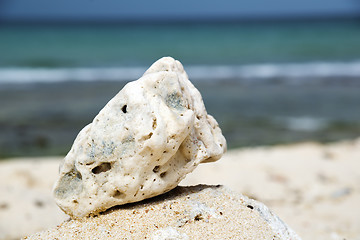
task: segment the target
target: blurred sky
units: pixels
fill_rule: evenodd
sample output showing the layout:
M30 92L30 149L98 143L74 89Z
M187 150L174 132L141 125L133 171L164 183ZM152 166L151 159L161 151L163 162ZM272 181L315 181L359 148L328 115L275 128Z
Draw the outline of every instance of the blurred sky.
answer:
M5 20L150 20L148 19L159 20L214 19L243 19L275 18L308 17L349 17L360 16L360 0L264 0L184 0L180 1L162 0L151 0L124 1L118 0L0 0L0 19Z

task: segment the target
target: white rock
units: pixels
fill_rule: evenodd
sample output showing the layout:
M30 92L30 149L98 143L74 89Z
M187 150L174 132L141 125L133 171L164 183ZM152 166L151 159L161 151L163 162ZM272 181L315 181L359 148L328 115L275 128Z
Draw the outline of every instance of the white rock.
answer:
M98 213L116 205L138 201L164 193L176 187L181 180L199 164L218 160L226 150L226 142L215 119L207 113L199 91L192 85L180 62L166 56L154 63L139 80L128 83L99 113L90 124L80 131L71 149L60 166L60 176L54 187L54 195L57 203L64 212L75 218Z

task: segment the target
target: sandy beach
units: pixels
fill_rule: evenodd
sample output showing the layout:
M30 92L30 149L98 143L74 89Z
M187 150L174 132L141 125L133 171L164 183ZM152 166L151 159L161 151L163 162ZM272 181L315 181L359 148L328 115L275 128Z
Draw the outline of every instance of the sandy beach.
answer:
M360 209L358 205L360 201L360 139L346 141L324 145L316 143L306 143L268 147L259 147L230 150L219 162L208 164L202 164L182 181L181 185L194 185L202 183L211 184L222 184L233 190L265 203L275 213L304 239L360 239ZM14 239L56 226L68 218L55 204L51 195L51 188L57 176L58 168L61 157L47 157L43 158L23 158L0 161L0 188L2 193L0 197L0 239Z

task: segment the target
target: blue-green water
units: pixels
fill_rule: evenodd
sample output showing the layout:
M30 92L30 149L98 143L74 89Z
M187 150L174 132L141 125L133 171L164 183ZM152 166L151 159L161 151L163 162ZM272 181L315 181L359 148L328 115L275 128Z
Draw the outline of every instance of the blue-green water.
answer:
M350 61L360 59L360 22L349 20L345 21L299 22L239 23L165 24L137 24L127 25L123 24L65 25L0 25L0 66L125 66L148 65L158 58L169 55L181 60L185 65L202 64L228 64L292 62L327 61Z
M66 154L77 134L128 81L138 79L150 64L161 57L170 55L182 62L191 80L201 92L208 111L217 119L230 147L277 144L311 140L325 142L358 137L360 132L360 25L357 21L347 21L243 23L153 24L41 25L0 25L0 158L14 156Z

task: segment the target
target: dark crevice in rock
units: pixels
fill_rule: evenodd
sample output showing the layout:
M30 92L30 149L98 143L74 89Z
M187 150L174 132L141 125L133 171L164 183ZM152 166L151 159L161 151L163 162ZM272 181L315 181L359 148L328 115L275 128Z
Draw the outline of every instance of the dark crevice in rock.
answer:
M158 165L154 167L153 172L155 173L159 171L160 167L159 165Z
M92 169L92 172L95 174L97 174L108 171L111 169L111 164L106 162L104 163L103 163L96 167Z
M115 198L124 198L126 196L125 193L122 192L118 190L116 190L113 194L112 196Z
M247 206L249 209L253 209L255 208L251 205L247 205Z
M127 105L124 105L121 110L124 112L122 113L127 113Z
M164 178L166 176L167 172L162 172L160 175L161 178Z

